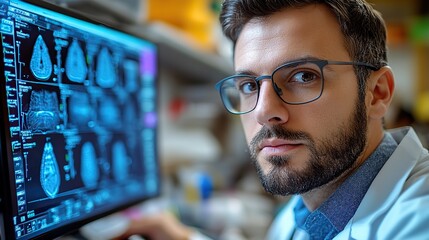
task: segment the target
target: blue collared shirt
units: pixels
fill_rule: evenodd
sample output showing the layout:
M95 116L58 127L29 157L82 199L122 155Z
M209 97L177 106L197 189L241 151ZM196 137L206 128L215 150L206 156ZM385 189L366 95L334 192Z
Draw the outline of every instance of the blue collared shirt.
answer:
M385 163L396 149L397 145L391 134L385 133L384 137L381 143L377 148L361 166L347 179L340 186L319 208L312 212L307 209L301 197L294 208L295 219L296 225L300 230L304 230L308 235L309 239L333 239L339 232L343 230L356 211L372 182Z

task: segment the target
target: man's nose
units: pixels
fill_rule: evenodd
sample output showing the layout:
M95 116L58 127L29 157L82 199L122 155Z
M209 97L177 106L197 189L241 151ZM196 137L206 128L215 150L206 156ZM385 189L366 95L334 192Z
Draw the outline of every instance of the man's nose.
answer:
M258 122L262 125L275 125L282 124L288 121L289 113L287 109L287 104L282 101L278 94L282 94L276 91L274 86L272 85L272 81L267 79L260 82L260 89L258 101L257 105L255 109L255 115Z

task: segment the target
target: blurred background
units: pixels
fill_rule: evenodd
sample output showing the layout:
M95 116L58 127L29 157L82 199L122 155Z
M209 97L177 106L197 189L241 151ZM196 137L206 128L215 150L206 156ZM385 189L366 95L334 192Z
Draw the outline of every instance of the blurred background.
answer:
M146 209L167 209L173 212L184 222L217 239L262 239L274 215L288 199L273 197L264 192L249 159L249 155L238 117L227 114L222 105L214 86L217 81L232 73L231 45L222 35L218 21L221 1L216 0L48 0L53 3L78 11L104 23L118 26L139 36L156 42L160 46L159 73L160 97L159 102L160 111L159 146L163 177L163 195L145 204ZM407 125L413 125L427 148L429 141L429 0L371 0L375 8L381 12L386 21L388 29L389 60L396 78L396 93L393 104L386 119L386 127L391 128Z

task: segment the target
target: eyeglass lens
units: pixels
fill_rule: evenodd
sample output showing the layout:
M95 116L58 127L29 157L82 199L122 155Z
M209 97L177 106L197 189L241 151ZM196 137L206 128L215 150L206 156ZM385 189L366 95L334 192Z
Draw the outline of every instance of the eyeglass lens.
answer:
M279 97L285 102L291 104L301 104L313 101L320 97L323 90L323 74L320 66L311 62L302 62L298 63L287 64L276 69L272 75L272 82L274 89ZM259 91L259 86L257 78L253 76L239 75L225 79L221 86L221 97L226 108L232 113L240 114L252 111L257 106Z

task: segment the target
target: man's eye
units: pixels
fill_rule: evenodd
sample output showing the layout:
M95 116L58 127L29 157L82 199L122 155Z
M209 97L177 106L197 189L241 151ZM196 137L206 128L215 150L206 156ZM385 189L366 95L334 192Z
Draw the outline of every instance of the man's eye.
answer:
M245 94L251 94L257 91L257 83L254 81L244 81L240 83L239 88L240 93Z
M293 75L292 76L289 82L304 83L308 83L319 79L319 76L316 74L312 72L306 71L300 71L302 72L298 72Z

